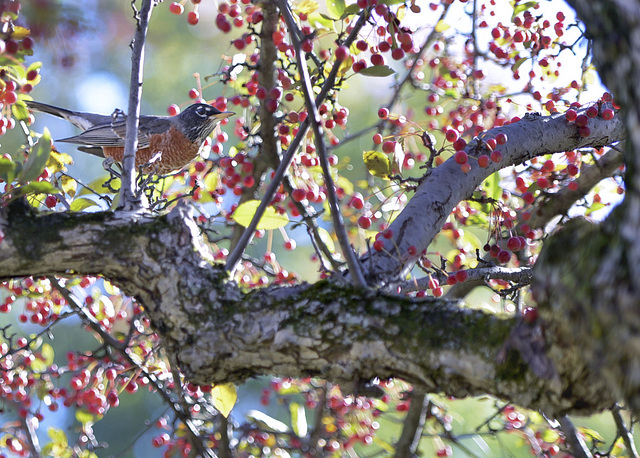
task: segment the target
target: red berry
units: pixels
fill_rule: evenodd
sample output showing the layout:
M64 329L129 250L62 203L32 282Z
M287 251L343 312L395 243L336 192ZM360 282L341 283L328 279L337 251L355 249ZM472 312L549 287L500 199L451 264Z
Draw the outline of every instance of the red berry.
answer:
M538 317L538 313L537 308L530 307L526 307L523 311L523 320L528 323L532 323L536 321Z
M505 264L509 262L511 258L511 252L507 250L502 250L498 253L497 258L498 262L502 264Z
M296 244L295 240L291 239L290 239L285 242L284 247L286 250L291 251L295 249L296 248Z
M178 15L179 15L183 14L184 10L184 8L181 3L176 2L172 2L174 3L171 3L169 8L171 13Z
M569 176L576 176L579 172L579 168L575 165L573 164L569 164L566 169Z
M342 61L348 58L349 54L349 51L347 47L343 46L339 46L335 51L335 55L336 59Z
M590 128L585 126L579 128L579 135L583 137L589 137L591 134Z
M613 119L614 115L614 111L611 109L609 108L602 111L602 118L606 120L610 120Z
M504 145L507 141L507 135L503 133L499 133L495 138L498 145Z
M485 168L489 166L490 162L490 160L489 156L485 155L480 155L478 158L478 164L481 168Z
M381 239L377 239L373 244L373 248L377 251L382 251L384 248L384 241Z
M360 216L358 220L358 226L362 228L363 229L367 229L371 227L372 223L371 219L369 217L362 215L364 216Z
M464 151L457 151L454 155L454 159L456 163L461 164L466 164L468 160L468 156L466 152Z
M486 141L486 145L488 149L493 150L496 148L497 144L497 142L495 138L491 138L487 140Z
M467 145L467 143L464 139L460 138L459 138L453 142L453 148L457 151L464 150Z
M378 112L378 117L381 119L387 119L389 115L389 110L386 108L380 108Z
M523 199L526 204L531 204L533 203L535 199L532 193L530 192L525 192L522 196Z
M371 56L371 61L372 65L376 66L380 66L385 65L385 60L383 56L379 54L376 53Z
M575 124L579 127L583 127L587 125L588 123L588 118L586 115L582 114L581 114L577 116L575 120Z
M458 132L452 129L448 129L445 135L446 136L446 140L453 143L454 142L457 140L459 135Z
M405 51L401 48L395 48L392 52L392 54L391 55L394 60L402 60L405 56Z
M377 145L382 144L383 140L383 136L379 133L376 133L373 137L373 143Z
M356 193L351 200L350 205L354 208L359 210L363 208L364 206L364 201L362 196L358 193Z
M168 107L167 111L170 116L175 116L180 113L180 109L177 104L172 104Z
M292 193L292 199L297 202L300 202L306 198L306 191L302 189L294 189Z
M355 73L357 73L366 68L367 65L365 61L361 59L362 60L359 60L353 64L352 68Z
M571 122L575 121L577 117L577 113L575 110L571 109L570 109L565 112L565 117L567 121Z
M388 153L392 153L394 152L396 147L396 143L395 141L387 140L382 144L382 148L383 152Z
M490 157L493 162L498 163L502 161L503 160L503 156L501 152L497 150L494 151L493 150L490 156Z
M539 177L537 181L538 186L542 189L545 189L549 187L550 185L550 184L549 180L545 177Z
M521 249L521 242L519 237L515 236L508 239L507 244L507 248L512 251L517 251Z
M192 25L196 25L198 23L199 19L199 13L196 11L190 11L187 18L188 23Z
M596 106L590 106L586 111L586 113L587 117L592 118L593 118L597 117L598 113L598 110Z
M53 195L48 195L45 200L45 205L49 208L54 208L57 204L57 197Z
M464 270L463 270L456 272L455 277L457 282L460 283L461 283L467 280L468 276L468 272Z

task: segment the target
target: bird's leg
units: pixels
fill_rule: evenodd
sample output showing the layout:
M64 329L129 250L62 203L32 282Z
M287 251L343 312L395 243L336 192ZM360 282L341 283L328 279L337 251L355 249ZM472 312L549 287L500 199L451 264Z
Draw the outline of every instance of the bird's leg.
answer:
M111 183L113 180L121 178L121 172L115 171L113 167L116 163L120 168L120 166L112 157L108 157L102 162L103 168L110 174L109 178L102 186L112 192L116 193L119 190L112 188Z

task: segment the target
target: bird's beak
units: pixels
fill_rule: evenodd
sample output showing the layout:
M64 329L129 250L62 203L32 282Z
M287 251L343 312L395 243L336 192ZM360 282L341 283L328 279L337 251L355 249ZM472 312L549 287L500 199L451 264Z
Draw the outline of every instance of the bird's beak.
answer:
M235 112L225 111L211 116L217 119L224 119L232 116L235 115Z

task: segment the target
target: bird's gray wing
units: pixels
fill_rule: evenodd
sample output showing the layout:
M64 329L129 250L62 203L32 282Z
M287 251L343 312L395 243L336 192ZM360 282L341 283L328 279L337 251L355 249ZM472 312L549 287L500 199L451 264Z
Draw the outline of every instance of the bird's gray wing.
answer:
M57 140L60 142L72 143L90 146L107 147L124 147L124 141L126 132L125 117L119 117L109 123L95 126L75 136ZM152 134L163 133L169 130L173 123L170 117L145 116L141 116L138 137L138 148L144 148L149 146L150 137Z

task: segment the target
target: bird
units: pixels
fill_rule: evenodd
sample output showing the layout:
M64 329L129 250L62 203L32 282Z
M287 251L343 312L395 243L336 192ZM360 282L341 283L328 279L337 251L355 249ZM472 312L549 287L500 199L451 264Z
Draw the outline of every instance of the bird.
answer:
M175 116L154 116L144 115L139 117L138 148L136 155L136 167L142 167L145 171L150 169L157 174L164 174L182 169L198 157L202 145L220 121L235 114L228 111L221 111L211 105L203 103L194 103ZM55 141L82 145L79 149L84 152L113 160L122 163L124 150L126 115L117 109L113 116L75 111L35 101L26 101L30 110L45 113L65 119L82 130L80 134Z

